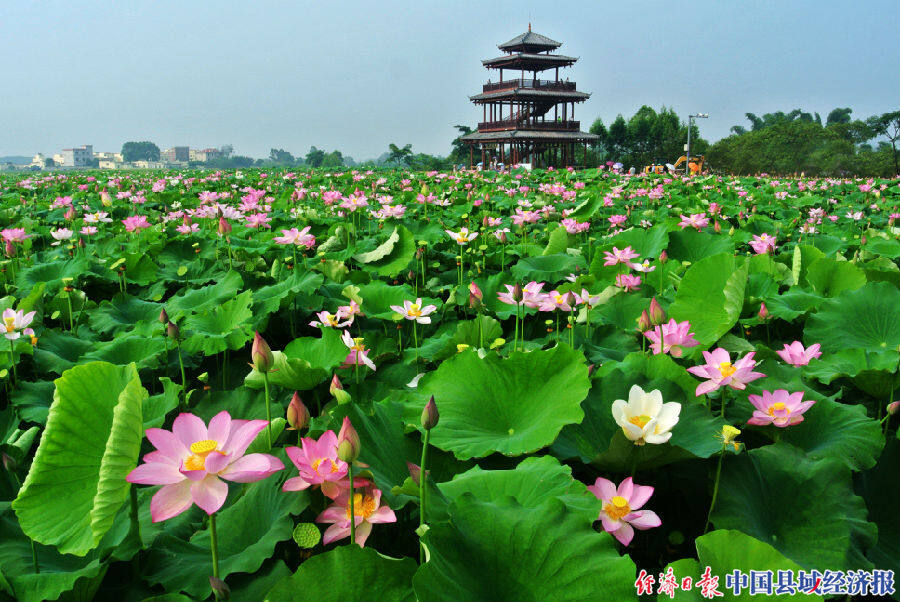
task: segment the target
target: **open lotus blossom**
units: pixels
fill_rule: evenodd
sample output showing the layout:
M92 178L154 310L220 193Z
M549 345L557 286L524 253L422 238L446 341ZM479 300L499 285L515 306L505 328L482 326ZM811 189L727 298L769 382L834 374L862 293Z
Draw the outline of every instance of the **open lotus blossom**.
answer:
M693 347L699 344L694 338L694 333L689 332L691 328L689 321L677 322L673 318L667 323L657 326L653 329L644 332L644 336L651 341L651 349L654 354L668 353L673 357L681 357L683 353L682 347Z
M604 261L604 266L613 266L621 263L626 265L630 263L632 259L639 257L639 254L633 250L630 246L628 246L621 250L614 246L612 252L604 251L605 260Z
M373 524L397 522L396 516L390 507L381 503L382 492L373 486L369 485L354 493L354 507L355 541L362 548L371 532ZM345 489L337 499L316 518L317 523L331 523L324 533L322 542L326 545L349 536L351 532L350 525L350 489Z
M24 228L7 228L0 231L0 234L5 242L23 242L29 237Z
M617 274L615 280L615 285L620 288L621 288L626 292L632 292L640 289L641 277L630 274Z
M784 343L784 348L775 352L787 363L794 366L799 366L808 365L811 360L819 358L822 354L820 351L820 344L817 343L805 348L800 341L794 341L789 345Z
M283 236L274 237L274 242L283 245L288 245L303 246L307 248L312 248L315 244L315 236L309 235L310 226L306 226L301 230L294 228L281 230Z
M771 392L763 390L762 395L749 395L748 399L756 409L747 423L753 425L762 425L773 424L778 427L785 427L799 423L804 420L803 413L816 403L815 400L803 401L803 391L790 393L782 388Z
M344 313L339 309L334 315L324 310L316 313L317 320L309 322L309 325L315 327L329 327L331 328L348 326L352 324L354 318L347 319Z
M57 241L52 244L51 242L52 246L58 246L64 241L71 239L73 235L73 231L67 228L60 228L50 232L51 237Z
M689 216L681 215L681 220L678 225L683 229L687 227L692 227L698 230L698 231L707 226L710 220L706 217L706 213L700 213L698 214L692 214Z
M421 298L417 298L414 303L408 300L404 300L403 306L391 305L390 308L408 320L413 320L418 323L425 324L431 323L430 314L437 310L437 306L433 305L423 305Z
M600 304L602 297L601 295L591 295L584 287L579 295L579 293L573 293L578 305L587 305L591 308L595 307Z
M343 331L342 340L348 348L350 350L341 367L348 367L360 365L368 366L371 370L375 371L376 367L374 363L368 356L368 349L365 348L364 341L362 337L355 338L351 337L349 331Z
M556 290L552 290L544 295L540 306L539 307L540 311L550 312L555 310L572 311L573 294L568 292L562 293Z
M671 430L678 422L681 408L681 404L677 402L663 402L661 393L658 389L646 393L639 385L634 385L630 388L628 401L619 399L614 401L612 405L612 414L614 419L623 431L626 437L637 445L666 443L671 437Z
M135 215L121 220L125 227L126 231L131 232L137 231L148 228L151 226L145 215Z
M450 230L444 230L448 235L460 245L465 245L467 244L476 238L478 234L475 232L470 232L467 228L463 227L459 232L454 232Z
M776 238L765 233L758 236L754 234L749 244L756 254L766 254L774 251L776 247Z
M146 436L156 450L145 455L144 462L129 473L125 480L132 483L163 486L151 499L151 518L154 523L176 516L196 504L210 515L218 511L225 502L228 492L227 484L220 479L241 483L255 482L283 469L283 463L275 456L259 453L245 454L247 448L267 425L265 420L233 420L227 411L222 411L211 418L208 428L201 418L189 413L182 413L175 419L171 432L160 428L146 429Z
M603 503L599 516L605 531L610 533L623 545L628 546L633 538L634 534L634 529L643 530L660 526L661 521L657 514L650 510L639 510L655 492L653 487L634 484L631 477L625 478L618 487L611 481L598 476L594 485L586 487Z
M34 337L34 331L28 327L31 323L37 311L25 313L21 310L15 310L8 308L2 312L3 328L3 333L6 338L11 341L19 339L23 334L30 337Z
M337 457L337 436L332 430L328 430L319 437L318 441L306 437L301 440L302 447L291 446L286 448L286 453L299 472L299 476L287 479L282 487L282 491L301 491L313 486L320 486L322 493L331 499L335 499L344 491L349 489L348 470L348 465Z
M707 364L690 367L686 370L694 375L708 380L698 385L695 394L699 396L716 390L724 386L729 386L734 389L741 390L745 389L747 383L766 375L752 370L757 365L753 358L756 352L750 352L732 365L728 351L720 347L710 352L702 351Z

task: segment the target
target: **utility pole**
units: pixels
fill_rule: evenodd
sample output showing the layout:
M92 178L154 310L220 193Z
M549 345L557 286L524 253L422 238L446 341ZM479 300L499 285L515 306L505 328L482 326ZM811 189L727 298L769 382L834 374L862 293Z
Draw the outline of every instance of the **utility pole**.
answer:
M685 175L689 175L690 171L690 149L693 120L696 118L708 118L709 115L705 113L689 114L689 120L687 138L687 143L685 146L686 155L685 170Z

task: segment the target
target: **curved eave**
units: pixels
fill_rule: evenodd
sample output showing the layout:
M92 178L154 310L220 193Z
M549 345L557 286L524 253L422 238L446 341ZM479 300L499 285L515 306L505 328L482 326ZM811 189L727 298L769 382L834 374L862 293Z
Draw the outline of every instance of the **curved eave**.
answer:
M579 59L572 57L562 55L544 54L516 53L513 54L482 60L482 64L487 68L504 68L534 70L544 70L549 68L571 66Z
M510 89L493 92L477 94L469 97L471 101L475 103L495 101L500 101L510 99L539 99L543 100L552 99L558 99L558 102L582 102L586 100L590 97L590 93L578 91L566 91L538 90L526 88Z

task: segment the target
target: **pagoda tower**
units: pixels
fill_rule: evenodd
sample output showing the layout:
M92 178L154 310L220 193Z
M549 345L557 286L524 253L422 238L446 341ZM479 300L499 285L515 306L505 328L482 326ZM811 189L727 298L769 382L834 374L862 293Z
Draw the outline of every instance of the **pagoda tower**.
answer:
M580 131L580 122L574 119L575 105L588 99L590 94L577 90L575 82L560 79L560 68L571 67L578 59L554 53L562 44L532 31L529 23L528 31L497 47L505 54L498 57L481 61L488 70L499 70L499 81L484 83L482 93L470 97L471 102L483 107L483 118L476 131L461 138L470 148L470 168L479 151L484 168L500 163L507 164L529 163L537 167L575 165L575 148L598 140L598 136ZM546 73L553 78L539 79L539 74Z

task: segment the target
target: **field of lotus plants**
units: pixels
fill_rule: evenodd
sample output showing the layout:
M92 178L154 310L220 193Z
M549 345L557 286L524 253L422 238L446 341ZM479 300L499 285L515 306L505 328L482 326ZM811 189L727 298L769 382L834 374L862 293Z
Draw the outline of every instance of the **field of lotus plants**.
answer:
M2 176L0 188L2 344L0 348L0 600L315 600L530 601L897 597L893 576L900 568L900 390L900 180L629 176L605 169L582 171L412 173L403 171L75 172Z

